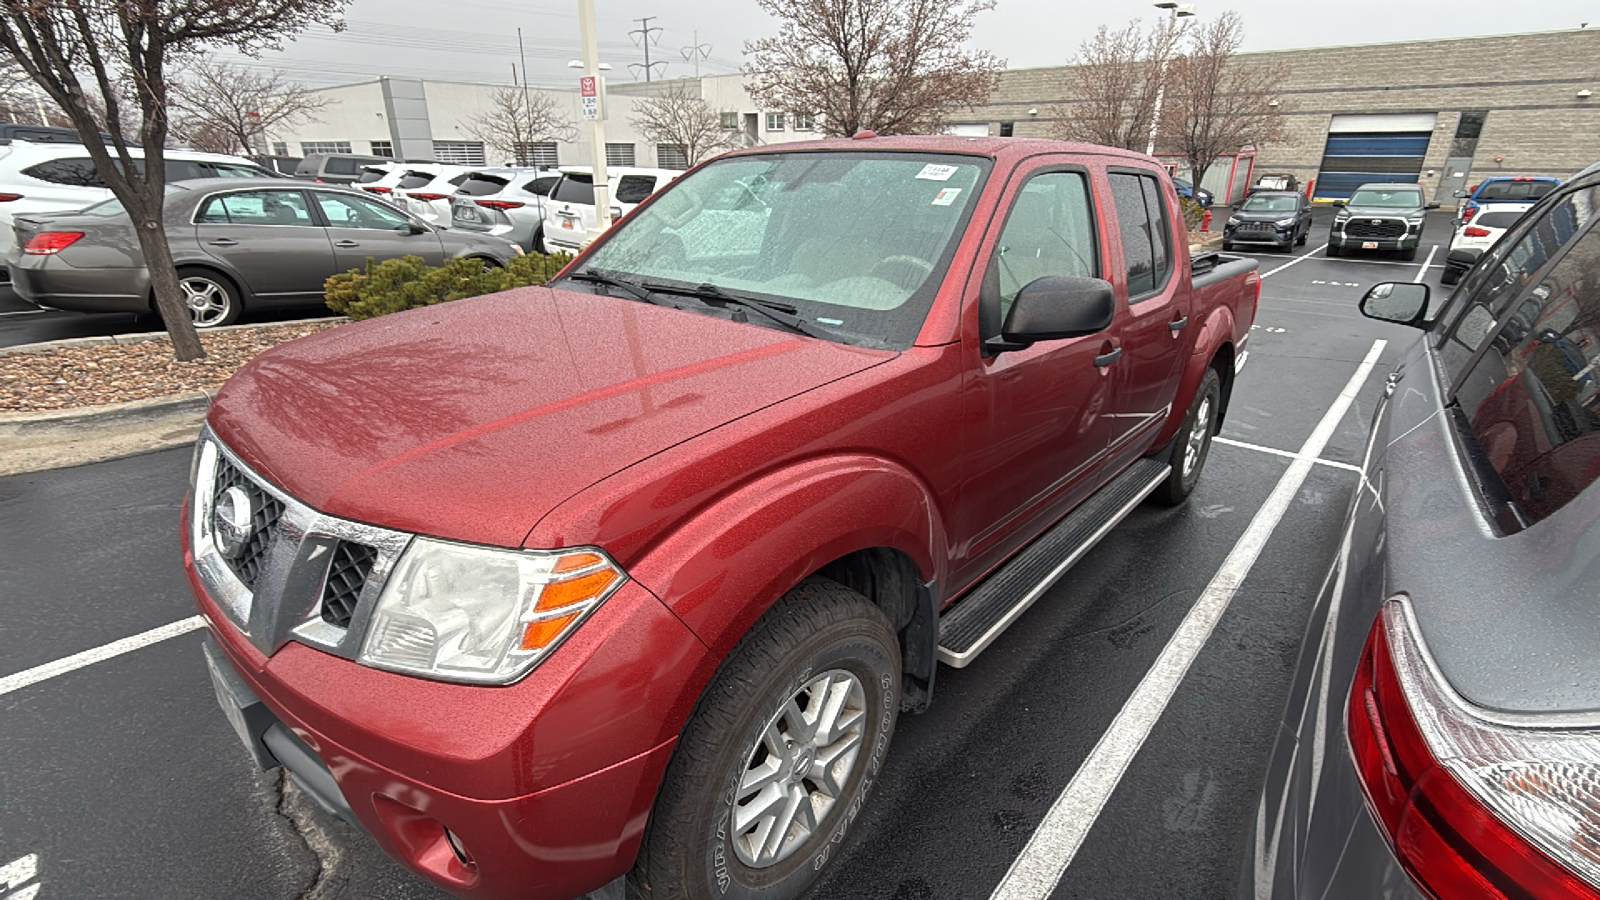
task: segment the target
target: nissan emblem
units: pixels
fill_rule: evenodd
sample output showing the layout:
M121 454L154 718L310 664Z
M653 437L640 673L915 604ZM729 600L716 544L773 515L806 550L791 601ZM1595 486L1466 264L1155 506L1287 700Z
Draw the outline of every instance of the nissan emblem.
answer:
M250 497L242 487L235 485L224 491L216 501L212 517L218 548L224 556L234 560L241 555L249 541L251 520L254 514Z

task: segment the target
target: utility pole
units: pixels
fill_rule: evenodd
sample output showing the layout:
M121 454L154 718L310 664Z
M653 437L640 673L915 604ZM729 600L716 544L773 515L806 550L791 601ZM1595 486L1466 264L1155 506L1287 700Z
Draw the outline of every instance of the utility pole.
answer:
M524 106L525 125L532 125L531 106L527 76L527 66L522 33L522 29L518 26L517 33L522 70L522 87ZM517 138L523 136L514 132L520 132L520 128L514 129L513 140L514 148L513 157L519 166L531 164L531 160L524 157L524 150ZM530 158L532 153L531 134L527 136L530 146L526 148Z
M693 63L695 77L700 78L699 64L702 60L708 58L713 46L709 44L703 44L698 41L697 29L694 33L694 45L681 49L681 54L685 60Z
M1158 75L1159 83L1148 138L1147 155L1153 156L1164 98L1168 60L1163 58ZM1179 29L1178 19L1195 16L1195 4L1182 4L1166 0L1166 2L1155 2L1155 7L1169 12L1169 20L1163 27L1170 29ZM1192 173L1194 185L1198 186L1202 173ZM1172 36L1173 46L1168 52L1169 57L1176 49L1176 37Z
M604 111L604 92L600 88L600 69L595 21L594 0L578 0L580 32L584 77L593 87L598 108L596 114L589 119L592 159L592 173L596 218L596 231L588 236L591 241L611 227L611 213L603 120Z
M635 20L641 22L641 28L629 32L630 36L639 35L644 52L644 62L642 66L647 83L651 81L654 66L666 66L665 62L659 62L652 63L650 59L650 46L652 42L652 35L662 32L661 27L651 27L648 23L657 17L644 17ZM630 70L642 67L637 64L629 65ZM658 42L660 38L654 38Z

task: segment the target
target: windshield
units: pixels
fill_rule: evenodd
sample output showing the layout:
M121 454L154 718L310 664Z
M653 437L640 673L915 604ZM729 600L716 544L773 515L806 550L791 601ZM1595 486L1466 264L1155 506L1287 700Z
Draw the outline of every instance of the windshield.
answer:
M631 280L694 286L706 284L794 307L799 317L858 345L899 349L907 348L916 337L989 162L973 157L904 153L830 153L750 155L714 162L674 183L660 198L631 215L587 259L583 270Z
M125 210L120 200L113 198L91 205L73 214L103 217L111 217L123 214ZM169 183L164 186L164 195L169 199L176 194L189 193L189 189L183 186Z
M1297 208L1297 201L1295 196L1268 196L1254 195L1246 199L1239 209L1244 212L1294 212Z
M1348 204L1350 206L1407 209L1423 207L1420 191L1412 187L1402 189L1367 189L1357 190L1352 196Z
M1491 182L1482 186L1473 200L1480 202L1530 202L1540 199L1558 187L1558 182L1551 181L1511 180Z

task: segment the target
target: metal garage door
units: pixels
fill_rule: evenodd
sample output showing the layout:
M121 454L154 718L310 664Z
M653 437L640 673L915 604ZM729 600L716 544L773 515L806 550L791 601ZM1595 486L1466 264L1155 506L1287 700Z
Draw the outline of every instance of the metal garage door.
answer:
M1315 190L1317 198L1346 199L1361 184L1376 182L1395 182L1416 183L1421 173L1437 116L1429 113L1390 115L1337 115L1333 118Z

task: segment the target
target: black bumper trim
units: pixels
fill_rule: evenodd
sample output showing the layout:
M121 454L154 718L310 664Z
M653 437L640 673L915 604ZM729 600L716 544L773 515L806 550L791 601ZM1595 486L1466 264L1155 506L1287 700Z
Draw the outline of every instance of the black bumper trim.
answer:
M263 743L283 766L295 783L326 811L335 815L360 830L364 830L338 786L330 771L307 745L296 735L280 722L276 722L263 734Z

